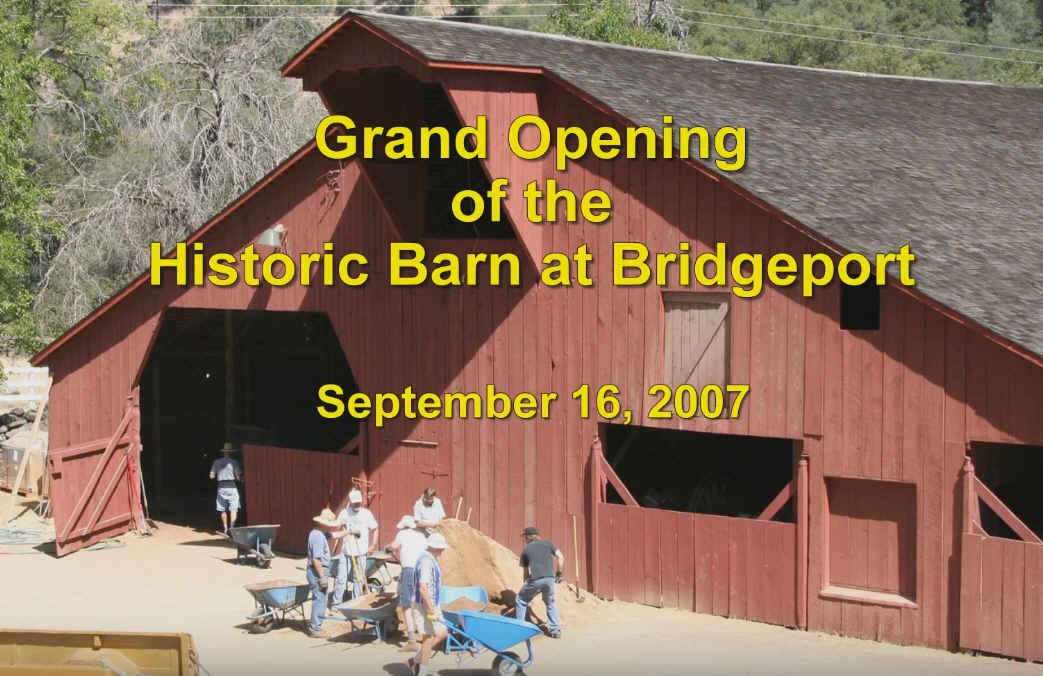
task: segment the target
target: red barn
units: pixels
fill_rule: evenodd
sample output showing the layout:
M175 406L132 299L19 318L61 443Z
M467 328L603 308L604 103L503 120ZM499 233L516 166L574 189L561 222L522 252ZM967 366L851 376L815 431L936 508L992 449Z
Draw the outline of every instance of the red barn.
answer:
M488 160L330 161L310 143L190 237L210 252L240 252L276 223L285 225L290 252L355 251L371 261L367 285L152 287L143 275L33 359L53 370L49 461L60 552L69 552L140 522L142 490L153 514L211 513L207 466L225 438L245 444L246 512L251 522L281 522L284 548L302 547L309 516L360 478L386 530L427 485L438 487L451 513L460 499L473 524L509 546L522 526L535 523L581 564L583 584L602 596L874 639L1043 659L1043 499L1037 485L1043 465L1043 315L1039 313L1043 244L1043 90L837 72L662 53L488 27L355 13L338 20L283 69L359 125L461 125L487 114L491 136ZM731 252L875 253L911 244L917 287L828 287L805 299L796 288L767 287L754 299L676 284L621 287L610 284L612 242L643 241L651 251L674 251L684 241L698 254L724 241ZM749 156L744 170L726 174L704 161L583 159L558 173L549 159L522 161L502 142L510 121L528 112L556 126L662 126L663 114L684 125L747 127ZM383 426L315 415L317 386L337 382L349 392L473 392L493 383L501 392L559 392L549 420L396 419ZM497 176L517 187L550 176L577 193L599 187L614 197L614 214L606 223L530 224L517 188L507 202L508 223L457 224L447 217L450 196L464 188L484 189ZM389 243L421 241L429 252L512 252L524 262L520 286L394 287L387 283ZM650 417L657 385L698 387L748 383L750 391L737 419L688 418L691 400L670 401L667 419ZM548 287L537 282L544 253L573 251L586 242L595 258L595 286ZM583 416L570 394L582 385L618 385L620 401L635 413L630 425Z

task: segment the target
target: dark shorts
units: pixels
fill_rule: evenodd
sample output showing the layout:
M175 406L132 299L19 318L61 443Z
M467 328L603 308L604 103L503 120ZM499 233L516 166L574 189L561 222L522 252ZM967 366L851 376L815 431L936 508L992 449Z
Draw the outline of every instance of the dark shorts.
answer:
M416 587L415 574L415 568L411 567L402 567L398 584L398 605L402 607L409 607L413 604Z

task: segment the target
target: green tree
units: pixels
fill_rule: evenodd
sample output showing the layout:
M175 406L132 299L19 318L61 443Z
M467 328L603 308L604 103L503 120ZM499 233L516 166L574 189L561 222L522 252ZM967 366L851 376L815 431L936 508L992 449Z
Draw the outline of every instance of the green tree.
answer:
M579 0L567 0L550 12L547 21L540 26L541 30L587 39L639 47L658 49L676 48L679 44L666 34L664 25L641 26L636 14L631 6L620 0L604 0L590 3Z

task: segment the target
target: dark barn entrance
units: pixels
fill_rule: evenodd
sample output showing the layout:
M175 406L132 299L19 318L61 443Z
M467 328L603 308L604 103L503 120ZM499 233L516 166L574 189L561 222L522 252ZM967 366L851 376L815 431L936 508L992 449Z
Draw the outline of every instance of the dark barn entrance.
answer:
M324 313L177 309L167 309L142 375L140 393L141 411L142 470L150 515L154 518L211 529L218 522L214 504L215 484L209 478L210 467L225 441L261 444L301 450L337 452L356 436L359 423L348 416L325 421L315 413L317 388L328 381L344 385L346 396L356 390L354 378L329 319ZM243 509L237 524L248 524L249 496L243 495Z

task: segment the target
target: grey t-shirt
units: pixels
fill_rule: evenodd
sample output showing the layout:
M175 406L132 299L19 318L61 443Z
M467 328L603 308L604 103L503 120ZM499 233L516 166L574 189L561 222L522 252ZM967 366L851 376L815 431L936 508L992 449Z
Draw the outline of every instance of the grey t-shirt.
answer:
M241 467L237 460L226 457L222 457L214 460L210 471L214 473L219 487L236 487L235 480L241 477L242 473Z
M530 543L524 548L520 558L520 565L529 567L530 579L537 579L545 577L551 577L555 576L554 555L557 548L553 542L541 539Z

